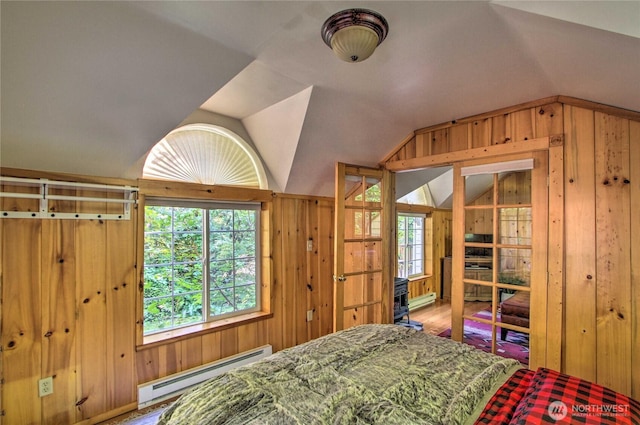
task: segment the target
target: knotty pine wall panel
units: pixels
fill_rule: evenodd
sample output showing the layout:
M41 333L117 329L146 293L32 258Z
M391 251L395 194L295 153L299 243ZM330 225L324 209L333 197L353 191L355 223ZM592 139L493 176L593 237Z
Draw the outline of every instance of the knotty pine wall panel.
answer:
M597 382L627 394L631 393L631 340L632 330L631 295L630 232L631 228L630 193L629 120L596 112L595 117L595 157L596 209L596 282L597 364Z
M551 136L555 135L562 134L564 129L564 117L563 112L564 105L559 102L555 102L533 108L534 109L535 123L535 127L534 131L535 137Z
M637 166L640 133L634 130L640 123L613 115L576 106L565 105L565 218L566 225L565 276L565 313L562 361L565 372L595 381L636 398L640 396L640 372L637 360L640 355L637 332L640 321L638 296L638 255L632 241L638 238L637 216L640 212L640 205L633 195L639 193L640 179L631 176Z
M550 140L550 146L563 148L563 154L554 156L554 167L562 166L563 184L555 182L549 201L549 227L556 229L560 220L564 230L563 242L557 234L550 234L549 253L560 243L565 247L561 259L556 252L548 263L550 279L549 298L549 319L554 325L547 327L562 335L547 335L547 359L565 372L609 386L640 399L640 223L640 133L640 113L564 96L557 96L415 131L414 138L418 141L436 143L428 136L438 131L440 135L452 127L471 123L470 148L487 146L486 137L490 134L490 145L518 142L541 137L562 135L564 140L557 138ZM382 161L395 170L399 160L413 159L404 148L405 141ZM429 145L419 150L427 157L444 152ZM490 222L482 217L474 217L477 224ZM438 139L439 148L448 144ZM456 158L464 158L464 150Z
M504 112L498 111L467 118L414 131L414 136L396 148L383 162L411 159L452 152L463 151L470 148L476 148L530 140L538 138L563 134L563 105L555 97L532 102L522 105L521 109L515 108L506 108Z
M595 186L594 182L595 168L595 155L594 114L592 110L566 105L564 112L567 125L565 133L565 208L567 212L566 233L571 236L571 246L596 247ZM597 341L596 316L596 249L577 249L566 250L565 261L566 278L565 295L567 302L565 306L565 335L563 345L563 368L566 372L592 381L596 381L596 353ZM570 302L570 300L580 300L580 302Z
M467 149L469 145L470 135L470 124L462 124L451 127L450 132L450 151L456 151L463 150Z
M43 354L41 376L54 376L54 393L41 399L43 411L52 423L75 423L76 410L74 405L67 400L76 400L76 346L75 342L76 328L75 301L76 264L75 257L75 222L67 220L42 220L42 281L49 284L42 284L42 327L44 331L41 339Z
M432 247L433 269L433 276L429 285L435 290L437 298L441 298L441 282L443 271L441 261L443 257L451 255L451 247L452 229L451 225L452 219L452 211L448 210L434 210L432 214L432 228L433 232Z
M137 384L135 372L135 322L132 318L136 311L135 285L136 271L130 259L135 258L135 250L132 244L123 244L119 241L128 240L130 234L135 234L136 221L106 221L107 246L106 257L106 319L107 331L106 335L107 397L107 410L109 411L136 401L137 397Z
M484 118L486 119L476 120L471 123L471 144L470 148L474 148L485 147L491 145L492 120L488 118Z
M629 121L630 126L629 130L630 134L629 146L630 152L630 181L632 182L630 190L631 224L630 234L631 246L631 302L632 310L630 319L632 324L631 347L631 392L636 399L640 399L640 221L638 217L640 210L640 162L640 121Z
M634 130L640 123L617 116L576 106L565 105L565 179L566 195L565 212L567 231L565 258L566 265L564 338L563 345L563 367L568 372L584 378L593 380L636 398L640 397L640 374L637 360L640 352L636 330L640 322L638 297L637 253L632 241L638 238L637 218L640 206L633 195L638 193L640 179L631 177L637 164L640 133Z
M77 380L76 397L76 403L78 408L77 421L87 419L107 411L107 395L106 391L107 383L107 360L105 354L107 350L107 333L106 284L106 225L103 221L93 220L78 220L76 227L76 278L76 308L78 317L76 338L77 358L79 371Z
M3 424L36 424L41 422L42 408L38 395L36 378L40 378L42 363L42 324L40 312L41 300L41 240L42 224L39 220L19 219L7 219L0 222L3 228L2 253L2 327L1 340L3 362L2 408L5 414L2 418Z
M333 219L334 200L312 200L309 204L307 226L307 233L313 249L307 253L308 258L307 277L307 305L313 312L313 318L308 327L308 338L311 339L319 335L325 335L331 333L333 329Z
M408 287L409 299L418 297L433 292L435 293L435 285L433 284L434 280L432 276L428 278L424 277L423 278L411 279L409 282Z
M264 258L272 262L273 286L271 293L272 317L215 332L136 351L136 220L110 221L96 220L0 219L2 295L1 375L3 379L0 423L5 425L26 424L94 423L136 408L138 383L146 382L263 345L272 344L275 351L331 333L333 320L333 199L278 195L273 200L271 219L271 250ZM22 199L2 199L3 208L38 211L37 201ZM38 398L38 379L54 375L54 394ZM66 201L49 204L55 211L70 210L78 206ZM78 207L85 212L106 206L94 203ZM49 177L46 173L30 172L27 177ZM313 310L313 321L306 322L306 310ZM312 241L312 251L307 251L307 241Z
M283 241L282 252L283 264L281 281L287 284L287 289L283 293L283 322L292 325L283 332L283 347L291 347L307 340L306 307L307 302L306 259L307 254L306 247L307 238L306 231L307 202L303 202L297 199L282 198L280 201L283 205L282 209L283 213L281 219L277 222L283 234ZM304 322L297 321L296 317L306 317Z
M450 146L449 137L449 128L444 128L446 129L436 130L430 132L431 148L430 150L431 154L436 154L449 152L451 150ZM408 152L405 156L407 158L411 158L415 157L412 152Z

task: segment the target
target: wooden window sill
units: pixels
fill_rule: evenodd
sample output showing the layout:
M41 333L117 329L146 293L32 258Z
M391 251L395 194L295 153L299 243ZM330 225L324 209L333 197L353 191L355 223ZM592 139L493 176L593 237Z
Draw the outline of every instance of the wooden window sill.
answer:
M432 275L430 275L424 274L426 275L421 275L413 276L408 278L409 282L411 282L426 279L432 277Z
M266 319L273 317L273 313L264 312L260 311L232 317L211 322L206 322L154 334L143 337L143 344L136 346L136 351L140 351L160 346L195 337L223 330Z

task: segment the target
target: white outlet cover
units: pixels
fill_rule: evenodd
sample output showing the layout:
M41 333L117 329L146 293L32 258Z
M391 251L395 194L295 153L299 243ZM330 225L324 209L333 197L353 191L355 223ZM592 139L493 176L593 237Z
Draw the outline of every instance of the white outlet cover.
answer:
M39 397L43 397L49 395L53 393L53 379L52 377L48 377L39 380Z

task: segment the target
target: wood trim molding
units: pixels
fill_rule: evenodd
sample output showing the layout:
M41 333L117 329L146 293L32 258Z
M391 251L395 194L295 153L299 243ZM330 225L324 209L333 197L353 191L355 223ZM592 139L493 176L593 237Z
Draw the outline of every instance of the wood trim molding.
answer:
M397 213L416 213L431 214L436 208L434 207L423 205L414 204L396 203L396 209Z
M436 166L450 165L462 161L487 158L497 156L535 151L548 149L552 140L556 143L564 138L561 134L556 136L545 137L519 142L514 142L503 144L451 152L424 157L393 161L386 164L386 168L390 171L399 172L419 169Z
M207 185L191 183L138 179L138 185L140 193L147 196L197 199L219 199L248 202L252 201L261 202L270 202L273 198L273 192L267 190L246 188L229 186Z
M409 142L415 137L416 137L416 132L412 132L403 140L389 153L379 162L380 166L385 166L383 165L387 162L395 155Z
M609 105L567 96L558 96L558 102L569 105L592 110L597 112L601 112L610 115L635 121L640 121L640 112Z
M560 371L562 367L562 349L564 326L564 307L565 303L564 294L565 283L564 274L565 231L564 188L564 146L554 146L549 149L548 168L548 220L547 275L547 319L546 361L545 366Z

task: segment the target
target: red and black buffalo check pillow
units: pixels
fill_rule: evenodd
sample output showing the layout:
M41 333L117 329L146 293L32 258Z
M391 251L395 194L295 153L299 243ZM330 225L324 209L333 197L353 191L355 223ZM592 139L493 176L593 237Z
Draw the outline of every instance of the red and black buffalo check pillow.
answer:
M506 381L492 397L477 420L475 424L509 424L518 405L522 399L529 386L535 371L524 369L519 369Z
M510 379L494 396L478 420L479 423L510 424L640 424L640 402L597 384L541 367L532 376L530 371L523 374L520 378ZM512 416L505 410L499 408L493 409L490 404L495 402L504 406L515 406ZM523 389L510 387L510 385L527 386ZM496 410L497 415L489 417L492 410ZM500 401L506 396L508 401Z

